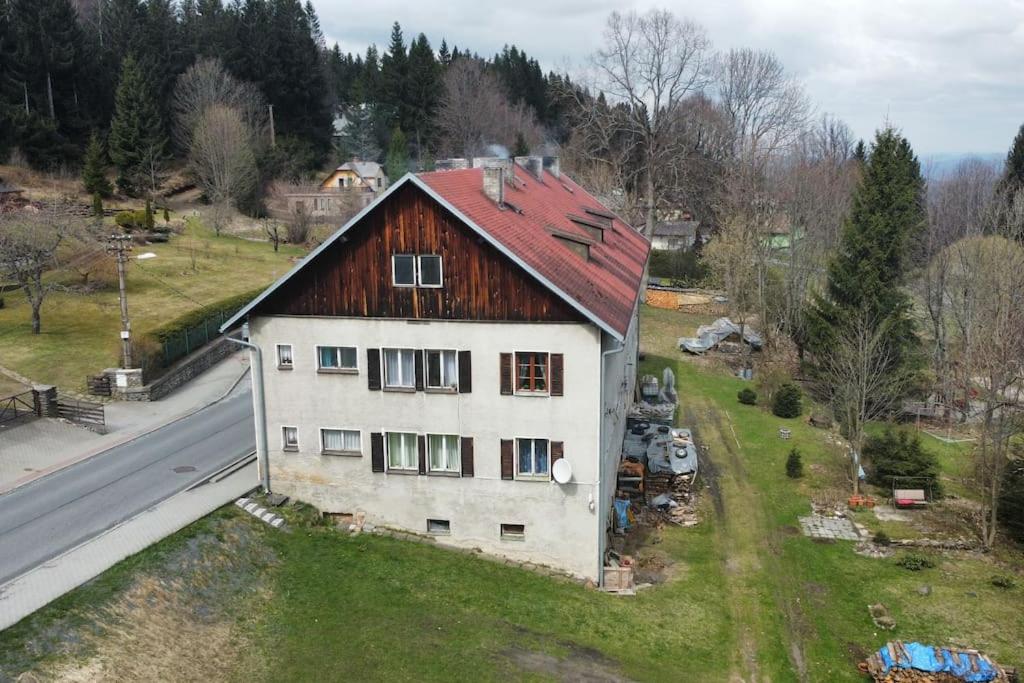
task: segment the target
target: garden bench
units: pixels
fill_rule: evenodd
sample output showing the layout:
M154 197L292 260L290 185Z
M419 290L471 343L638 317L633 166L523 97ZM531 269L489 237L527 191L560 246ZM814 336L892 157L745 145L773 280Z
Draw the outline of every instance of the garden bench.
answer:
M893 493L894 503L896 507L901 508L923 506L928 504L925 491L922 489L895 489Z

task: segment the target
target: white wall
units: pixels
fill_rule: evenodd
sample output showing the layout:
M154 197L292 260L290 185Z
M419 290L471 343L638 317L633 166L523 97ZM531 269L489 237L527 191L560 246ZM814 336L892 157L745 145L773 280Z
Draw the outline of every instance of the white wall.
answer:
M427 518L448 519L452 533L442 541L520 560L549 564L588 578L597 578L598 532L598 496L601 334L589 324L536 324L270 316L252 320L251 337L263 350L272 484L274 490L299 498L330 512L366 511L368 522L425 533ZM472 351L472 393L465 394L399 393L367 389L366 349L387 347L436 348ZM450 434L474 437L475 477L371 472L370 433L386 431ZM573 481L565 486L550 482L500 480L500 439L539 437L564 442L564 457L573 467ZM564 353L564 395L560 397L502 396L499 391L499 353L519 350ZM357 375L317 374L315 351L317 345L357 346L359 371ZM362 433L362 457L319 455L320 427L360 429ZM300 452L282 451L281 425L299 427ZM276 369L275 344L293 345L294 370ZM524 541L500 539L500 523L526 524ZM594 511L588 504L594 495Z

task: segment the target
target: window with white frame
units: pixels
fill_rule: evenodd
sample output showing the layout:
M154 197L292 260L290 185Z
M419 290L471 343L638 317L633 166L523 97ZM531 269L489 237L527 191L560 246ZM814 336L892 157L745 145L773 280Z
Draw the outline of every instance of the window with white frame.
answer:
M428 434L427 439L427 446L429 467L431 472L441 472L458 473L460 469L459 437L455 435L448 435Z
M441 257L438 255L420 255L418 258L418 284L422 287L442 287L442 270Z
M418 452L417 435L413 433L406 433L389 432L386 434L388 470L409 470L414 471L418 470Z
M357 370L357 351L355 347L317 346L318 366L318 370L335 371L353 371Z
M385 388L415 388L415 357L416 351L412 349L384 349Z
M457 352L453 350L424 350L426 364L426 386L430 389L440 389L455 390L458 386L458 361Z
M541 352L517 352L515 356L516 360L516 391L523 392L544 393L548 392L548 372L549 354Z
M289 369L293 367L293 352L292 345L288 344L279 344L276 346L277 358L277 364L279 368L287 368Z
M406 287L414 287L416 284L416 259L415 255L407 254L395 254L393 257L393 282L395 286Z
M326 428L321 430L321 445L323 453L332 454L336 453L347 454L361 454L361 435L359 430L335 429Z
M549 443L547 439L517 438L518 462L517 470L518 476L526 478L531 477L549 477L550 466Z
M282 448L286 451L297 451L299 446L298 437L298 431L296 426L282 426Z

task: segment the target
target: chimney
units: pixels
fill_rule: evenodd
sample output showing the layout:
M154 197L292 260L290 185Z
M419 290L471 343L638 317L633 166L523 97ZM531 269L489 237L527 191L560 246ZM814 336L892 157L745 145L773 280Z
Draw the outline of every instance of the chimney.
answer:
M554 177L559 178L560 176L560 160L558 156L543 156L543 168L549 171Z
M435 170L450 170L465 169L469 168L469 161L464 158L449 158L435 161Z
M504 204L504 178L505 170L504 166L499 165L497 166L485 166L483 169L483 188L484 192L489 198L500 206Z
M542 157L536 156L519 156L514 158L515 164L525 169L528 173L532 175L539 181L543 181L543 172L544 166Z

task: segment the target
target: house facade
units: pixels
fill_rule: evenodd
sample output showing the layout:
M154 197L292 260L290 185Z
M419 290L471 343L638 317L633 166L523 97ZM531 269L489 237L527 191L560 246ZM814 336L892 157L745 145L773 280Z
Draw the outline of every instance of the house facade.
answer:
M321 182L321 188L325 190L338 189L359 189L374 192L380 192L387 188L388 180L383 168L378 162L354 160L339 166Z
M227 324L249 320L251 339L263 353L271 481L275 490L309 502L327 512L364 513L370 523L436 536L440 542L554 567L599 581L628 406L633 399L636 378L639 288L650 244L549 163L537 158L480 161L478 167L405 176Z
M693 247L699 227L699 222L691 220L682 220L671 222L663 222L655 225L651 241L653 249L664 250L687 250Z

